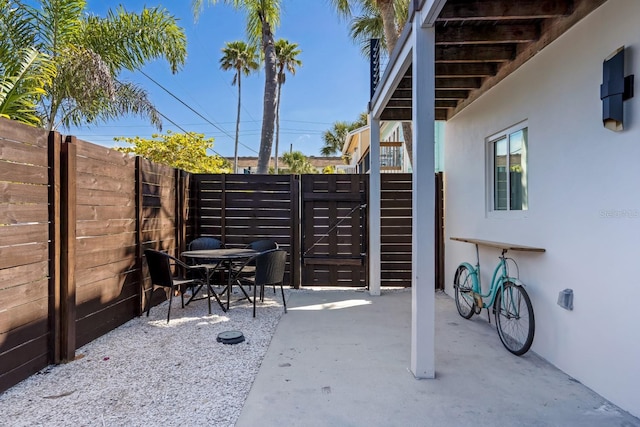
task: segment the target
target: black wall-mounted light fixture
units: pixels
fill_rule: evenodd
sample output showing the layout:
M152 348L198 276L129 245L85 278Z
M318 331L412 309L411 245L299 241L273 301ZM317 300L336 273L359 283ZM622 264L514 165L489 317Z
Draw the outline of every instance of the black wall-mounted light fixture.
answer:
M603 82L601 86L601 94L603 118L603 123L606 128L615 131L619 131L623 130L623 102L633 97L634 75L624 76L624 66L625 62L624 58L625 48L622 46L609 56L603 63Z

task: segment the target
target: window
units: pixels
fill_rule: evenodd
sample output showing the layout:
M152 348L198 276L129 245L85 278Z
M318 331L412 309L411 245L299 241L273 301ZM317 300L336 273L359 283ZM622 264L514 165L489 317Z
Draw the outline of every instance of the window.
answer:
M488 138L488 150L490 167L488 168L490 177L489 205L491 211L523 211L528 209L527 168L527 148L528 130L525 123L515 126Z

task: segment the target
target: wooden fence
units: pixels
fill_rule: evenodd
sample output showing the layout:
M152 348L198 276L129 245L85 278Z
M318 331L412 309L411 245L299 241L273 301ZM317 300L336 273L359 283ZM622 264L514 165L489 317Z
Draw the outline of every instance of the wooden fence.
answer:
M147 248L165 250L177 256L196 235L219 236L227 245L242 245L259 238L274 238L290 255L285 283L298 287L302 281L302 198L300 176L194 175L93 144L0 119L0 327L0 393L50 364L73 360L76 349L139 315L146 304L144 290L150 286L142 252ZM409 175L383 174L382 265L383 286L410 286L411 256L411 188ZM333 238L356 242L366 230L366 211L351 212ZM361 204L368 176L336 178L349 184L333 183L319 175L328 195L332 187L349 186L357 193L355 201ZM357 286L365 285L367 262L362 262L363 273L351 264L347 276L359 278ZM336 220L322 217L318 230L331 230ZM166 297L159 289L150 299L155 305ZM335 214L345 216L348 208L335 204ZM346 200L354 197L336 191L337 197ZM346 254L326 253L329 258ZM342 228L348 224L352 231Z
M150 286L141 256L145 248L161 249L176 253L183 245L188 229L185 223L189 176L184 172L126 155L97 145L37 129L0 119L0 186L2 190L0 201L0 392L50 364L73 360L76 349L140 314L144 302L142 289ZM154 302L162 301L164 293L160 290L154 294Z

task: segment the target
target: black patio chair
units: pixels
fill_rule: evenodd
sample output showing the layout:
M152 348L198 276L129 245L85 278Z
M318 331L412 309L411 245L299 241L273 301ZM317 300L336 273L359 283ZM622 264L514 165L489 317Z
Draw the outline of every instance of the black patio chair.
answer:
M194 267L202 267L199 271L203 278L207 283L211 284L213 278L212 274L219 267L220 263L214 260L202 258L197 259L193 258L186 259L188 264ZM225 244L220 240L216 238L207 236L202 236L191 241L187 246L188 251L200 250L219 249L225 248ZM216 285L220 285L222 278L217 278ZM199 291L201 286L196 289Z
M166 253L150 249L146 249L145 256L149 269L152 285L150 288L151 294L148 299L146 314L148 318L151 306L151 297L156 286L170 289L169 304L167 316L167 323L169 323L172 300L174 294L176 290L180 291L182 307L184 309L184 290L189 287L193 290L196 285L202 286L202 281L197 274L190 277L179 273L191 272L199 268L190 266L178 259ZM219 303L220 301L216 294L215 296Z
M274 249L262 253L250 259L255 262L255 275L247 277L239 277L238 282L253 286L253 317L256 317L256 291L259 286L261 289L260 300L264 302L264 286L273 285L279 285L281 291L285 313L287 312L285 294L284 296L283 284L286 262L287 251L280 249Z
M273 240L267 239L261 239L252 242L246 245L245 248L254 250L260 252L264 252L270 250L278 249L279 247L278 243ZM251 258L248 262L242 263L238 263L234 265L234 269L237 277L250 277L255 275L255 259ZM275 285L273 288L275 294Z
M220 249L225 247L224 243L220 240L216 238L212 237L208 237L202 236L204 237L199 237L195 239L188 244L188 251L195 250Z

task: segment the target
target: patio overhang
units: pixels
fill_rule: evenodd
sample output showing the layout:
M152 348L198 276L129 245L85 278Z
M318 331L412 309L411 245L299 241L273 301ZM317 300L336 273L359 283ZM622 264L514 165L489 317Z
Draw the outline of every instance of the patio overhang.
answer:
M449 120L513 72L607 0L413 0L409 19L371 100L370 110L379 120L412 121L412 87L411 34L413 22L419 22L422 27L435 26L435 120ZM420 13L418 21L414 21L415 13Z

